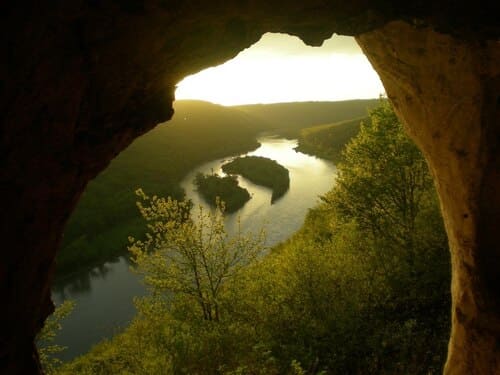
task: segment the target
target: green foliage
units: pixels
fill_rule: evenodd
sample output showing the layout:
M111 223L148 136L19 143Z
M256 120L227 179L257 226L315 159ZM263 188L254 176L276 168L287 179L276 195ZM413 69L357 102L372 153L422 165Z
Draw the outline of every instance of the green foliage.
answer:
M418 374L439 373L444 362L449 328L448 322L449 298L445 284L449 279L446 273L426 279L431 272L421 275L421 279L414 279L405 267L400 267L401 257L391 253L381 258L380 248L353 223L338 225L333 214L323 205L325 226L331 225L332 234L330 239L315 236L309 218L303 229L288 242L273 252L260 267L249 274L247 283L251 285L238 300L247 305L238 308L248 314L244 319L253 324L266 342L277 362L279 368L284 372L291 358L298 360L304 368L334 374L359 373L405 373ZM397 279L405 288L398 288L394 283ZM430 264L437 259L426 257ZM442 283L432 283L437 277Z
M141 201L137 203L141 214L148 223L147 241L134 241L129 249L132 254L132 260L137 266L136 270L143 275L146 284L155 296L177 299L188 300L193 305L197 305L204 320L220 321L222 297L227 283L238 276L243 268L254 261L263 249L263 234L249 237L239 233L231 239L225 231L222 205L217 204L216 212L206 212L200 205L195 216L191 219L188 202L178 202L174 200L147 196L142 191L138 190Z
M223 165L222 169L225 173L241 175L254 183L268 187L272 189L272 193L271 204L284 195L289 188L290 182L289 175L289 171L284 167L273 160L264 157L252 156L238 157L228 163Z
M364 229L370 230L374 236L382 236L390 240L396 245L411 246L412 238L418 235L416 223L420 211L431 205L436 205L432 200L435 196L432 179L429 173L425 160L415 145L405 134L401 125L389 104L385 103L371 112L371 123L362 125L359 135L348 144L343 156L344 161L338 167L338 176L335 187L324 199L331 203L345 220L356 218L357 223Z
M42 329L38 334L36 338L36 342L41 363L44 371L48 375L55 374L57 373L57 369L62 363L61 359L57 358L57 354L65 350L66 348L62 346L53 344L55 338L62 327L61 325L61 321L72 312L75 304L70 300L66 300L56 308L54 312L46 321Z
M239 186L236 176L229 176L221 177L216 174L204 175L202 173L198 173L195 178L194 183L197 189L206 202L213 206L216 206L219 199L223 201L225 206L225 211L230 212L238 211L251 197L247 190Z
M206 212L200 207L194 215L189 214L190 203L147 196L139 189L136 194L141 198L138 204L141 214L148 224L147 241L133 241L130 248L137 272L144 275L144 281L152 293L148 296L135 301L139 313L126 331L96 346L87 354L65 365L61 370L60 374L211 374L240 373L273 374L272 361L261 347L253 347L253 341L241 339L253 335L253 328L229 318L233 309L231 300L227 300L228 292L240 277L244 269L256 261L263 250L263 233L248 235L239 233L231 239L225 232L222 211L220 206L213 212Z
M252 346L253 340L245 339L254 336L251 327L236 323L207 321L197 319L189 314L191 307L179 308L173 313L171 308L157 299L145 298L136 301L139 313L127 329L109 341L104 341L92 348L90 352L59 368L58 374L62 375L89 374L95 375L122 374L164 375L173 374L234 374L257 374L266 375L278 374L268 353L261 348Z
M58 375L72 375L79 374L83 375L140 374L155 375L172 374L171 356L163 349L163 338L165 333L159 321L164 317L159 315L149 315L143 320L139 314L132 322L125 332L118 334L111 340L105 340L93 347L90 352L60 367L57 372Z
M371 119L367 117L330 124L321 125L305 128L301 130L298 139L298 145L296 150L307 154L314 155L338 163L341 159L342 150L349 141L359 133L361 122L367 122Z

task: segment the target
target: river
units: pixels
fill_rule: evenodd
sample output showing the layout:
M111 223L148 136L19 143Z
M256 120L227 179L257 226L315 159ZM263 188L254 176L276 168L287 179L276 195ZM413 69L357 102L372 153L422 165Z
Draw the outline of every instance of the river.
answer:
M238 217L243 231L258 231L264 226L266 234L266 245L271 246L285 240L301 227L308 209L316 204L319 196L327 192L333 184L336 172L335 166L328 161L294 151L298 141L271 136L263 136L258 139L261 146L247 155L263 156L275 160L290 171L290 188L284 196L271 205L271 190L253 183L241 177L239 179L240 185L248 190L252 197L239 211L226 216L226 228L230 234L237 229ZM63 328L55 342L68 348L59 357L64 360L68 360L86 352L93 345L102 339L110 337L131 320L134 314L133 297L143 295L145 291L137 276L130 271L127 257L121 257L88 271L83 272L61 282L53 287L53 300L57 306L66 299L72 299L77 303L73 313L62 322ZM232 158L213 160L197 167L184 178L181 185L195 205L207 206L195 190L192 182L196 173L222 173L220 166Z

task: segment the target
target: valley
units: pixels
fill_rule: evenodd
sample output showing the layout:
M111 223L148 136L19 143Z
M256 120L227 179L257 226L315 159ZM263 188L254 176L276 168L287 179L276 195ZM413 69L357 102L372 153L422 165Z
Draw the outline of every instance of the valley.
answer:
M76 300L76 310L65 319L56 343L69 348L60 355L65 361L56 374L95 373L95 368L104 373L131 371L141 373L219 373L222 367L225 373L304 373L305 369L315 367L314 373L372 373L375 365L384 373L437 373L444 362L449 325L449 256L444 228L431 178L421 154L407 137L388 103L383 101L370 114L369 121L348 120L300 128L299 139L287 139L268 128L252 139L260 145L252 151L231 154L198 164L177 183L187 201L179 203L142 189L135 189L143 237L128 238L131 253L74 275L78 276L59 283L53 290L54 301ZM197 181L209 177L225 181L225 172L231 172L230 184L249 193L251 198L239 208L223 215L203 194ZM279 199L274 199L273 176L278 170L289 177L288 187ZM339 164L297 151L301 139L307 142L309 153L325 152ZM256 164L266 173L249 173ZM336 156L341 143L347 143L340 156ZM227 170L234 160L239 168ZM185 207L192 207L191 215L186 216ZM237 164L247 160L252 162L244 167Z

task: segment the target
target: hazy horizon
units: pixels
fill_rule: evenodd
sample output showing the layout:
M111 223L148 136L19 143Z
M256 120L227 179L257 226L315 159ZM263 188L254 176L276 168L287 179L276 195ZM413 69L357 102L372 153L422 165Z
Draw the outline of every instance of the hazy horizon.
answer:
M379 78L353 37L335 35L325 41L321 47L306 46L299 38L285 34L265 33L257 43L241 52L233 59L221 65L209 68L185 78L177 85L176 100L201 100L226 106L280 103L338 101L376 98L385 92Z
M271 105L303 103L325 103L344 102L360 100L370 100L379 99L380 95L375 97L361 98L355 98L332 100L307 100L285 101L281 102L259 103L254 103L232 104L225 104L217 103L204 99L176 98L174 102L186 102L191 101L202 102L225 107L238 107L242 106L265 105Z

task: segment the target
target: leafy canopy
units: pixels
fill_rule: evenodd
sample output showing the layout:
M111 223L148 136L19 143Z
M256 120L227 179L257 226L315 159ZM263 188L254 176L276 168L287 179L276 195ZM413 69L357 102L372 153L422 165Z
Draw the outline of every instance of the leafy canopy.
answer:
M238 275L244 267L256 260L264 249L264 239L263 232L254 236L244 235L241 231L231 238L226 231L224 225L224 205L220 201L213 212L205 211L201 206L197 208L196 213L192 218L190 203L186 201L179 202L170 198L148 197L140 188L136 194L142 199L137 203L141 214L148 223L148 231L145 242L131 239L132 244L129 249L137 272L144 275L145 282L154 294L170 298L187 298L193 303L198 305L204 320L220 320L220 304L225 285Z

